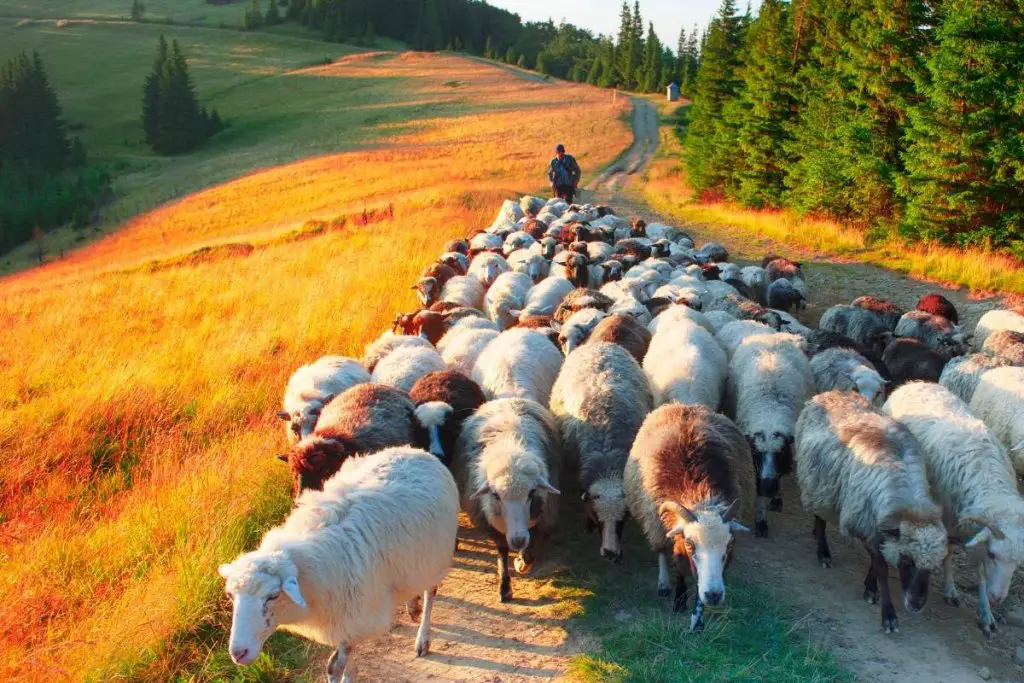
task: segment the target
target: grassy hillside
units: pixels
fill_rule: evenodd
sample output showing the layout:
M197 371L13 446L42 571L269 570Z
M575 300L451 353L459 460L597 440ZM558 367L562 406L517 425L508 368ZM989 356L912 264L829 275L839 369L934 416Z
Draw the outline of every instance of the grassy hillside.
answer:
M30 18L121 20L130 17L131 0L56 0L0 0L0 15ZM210 4L203 0L146 0L144 4L146 9L144 17L148 20L182 23L217 25L223 23L234 26L239 24L244 11L251 6L250 2L239 0L225 4ZM266 10L266 1L260 4Z
M172 671L191 670L208 679L208 652L184 634L201 632L223 597L214 566L238 550L287 509L287 480L273 456L284 444L273 414L283 385L293 367L323 353L358 354L363 344L386 327L394 311L414 305L409 286L420 266L447 240L490 222L500 200L519 191L540 189L551 144L557 137L571 146L588 172L608 162L629 143L624 103L587 87L529 83L492 67L446 56L393 54L348 57L340 63L287 76L262 77L292 95L290 104L253 89L229 133L234 165L213 150L190 172L216 175L309 153L318 146L363 144L361 150L329 154L248 175L139 217L117 233L58 262L0 280L0 497L5 515L0 531L4 568L0 584L0 679L47 676L108 679L115 671L150 680L167 680ZM150 170L152 183L188 182L187 157ZM363 209L390 205L394 216L363 219ZM114 133L97 131L105 115L97 108L92 133L100 143ZM291 116L303 122L309 140L300 145ZM235 97L225 81L223 98ZM254 118L260 135L246 128Z

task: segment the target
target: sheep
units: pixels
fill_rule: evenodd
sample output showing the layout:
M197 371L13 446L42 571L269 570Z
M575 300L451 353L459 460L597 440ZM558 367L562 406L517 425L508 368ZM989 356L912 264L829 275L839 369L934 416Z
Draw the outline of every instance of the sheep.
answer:
M485 288L477 278L470 275L453 277L446 283L442 290L440 300L469 308L482 309Z
M372 383L388 385L406 392L410 390L417 380L427 374L445 369L445 362L438 352L432 348L414 347L401 347L390 354L376 365L371 377Z
M347 458L354 455L375 452L389 447L422 443L427 435L416 419L414 405L406 393L386 385L366 383L356 385L337 396L325 406L312 434L295 444L286 455L279 455L279 459L289 464L296 498L305 490L321 490L326 480L336 473Z
M647 326L649 331L654 335L662 324L670 324L680 320L686 320L694 323L700 326L706 330L711 334L715 334L713 326L706 320L703 314L685 305L670 305L663 311L658 314Z
M514 328L502 333L490 342L478 358L473 370L473 379L479 383L490 399L515 397L531 399L544 406L548 405L551 388L558 374L562 361L562 355L557 347L542 333L533 329Z
M611 298L595 290L579 287L566 295L559 304L553 315L554 320L561 323L565 323L576 312L586 309L596 309L603 312L608 310L614 302Z
M410 391L410 398L416 406L416 418L429 434L429 452L445 461L454 454L455 443L465 420L487 400L484 393L476 383L465 375L455 370L446 370L428 374L419 379Z
M557 240L551 237L544 237L532 245L529 249L530 254L541 256L545 261L547 266L550 267L550 261L555 257L559 250L560 246Z
M1024 368L1008 366L992 369L982 374L969 405L971 412L982 420L1009 451L1016 470L1019 474L1024 475Z
M773 334L777 331L762 323L750 320L737 320L725 325L715 333L716 340L730 359L737 348L747 339L754 336Z
M1015 472L1004 448L980 420L970 414L966 404L942 386L913 382L898 389L885 404L883 411L906 427L920 443L931 488L943 510L944 522L949 531L969 534L964 547L969 549L979 546L986 552L978 558L978 624L987 637L994 635L995 623L989 604L1001 602L1008 594L1012 577L1017 567L1024 559L1024 501L1018 493ZM951 554L947 554L944 561L944 591L947 604L959 605L959 599L954 580Z
M623 558L620 540L626 514L623 474L630 448L645 417L653 409L653 401L646 377L635 359L624 349L616 344L601 342L586 345L570 354L563 365L552 391L551 408L569 456L578 468L588 530L598 529L601 534L600 555L617 563Z
M1024 333L1011 330L999 330L989 335L985 340L982 346L983 350L999 358L1004 359L1010 364L1017 366L1024 366Z
M641 325L645 327L653 320L653 316L648 308L638 300L629 296L616 300L608 310L609 315L623 315L628 316L634 319Z
M618 344L628 351L638 363L642 364L644 360L652 338L651 333L636 319L628 315L612 314L602 320L595 326L586 343L595 343L606 342Z
M966 351L966 340L961 329L944 317L931 314L923 311L916 310L909 312L902 316L896 327L895 333L896 337L912 337L921 340L925 345L943 356L948 360L955 356L964 355Z
M986 312L977 323L974 334L973 341L976 349L981 349L988 336L999 330L1012 330L1018 332L1024 332L1024 314L1004 309L997 309Z
M499 331L505 330L515 322L516 316L512 315L511 310L521 311L525 305L526 298L533 285L533 280L526 274L515 272L505 272L498 276L485 294L484 305L489 318L497 324Z
M701 312L723 311L738 319L756 320L767 324L776 329L781 328L782 320L779 314L764 308L754 302L744 298L737 294L731 293L705 302Z
M359 361L340 356L325 356L310 364L301 366L291 376L286 387L282 403L282 410L276 414L285 424L286 437L291 446L311 434L323 407L334 397L355 385L370 381L370 374Z
M438 300L447 281L458 274L455 269L445 263L437 262L426 267L417 283L412 287L416 292L422 306L430 306Z
M770 283L767 292L767 304L769 308L775 309L788 312L793 311L799 312L806 307L806 300L804 295L796 289L791 281L785 278L781 278Z
M740 278L747 286L751 291L754 296L754 300L764 306L768 306L767 296L768 284L765 271L763 268L756 266L748 266L740 269Z
M368 372L372 373L378 363L399 348L408 346L413 347L432 348L431 342L419 336L397 335L391 332L387 332L365 347L361 361Z
M800 267L801 263L793 261L783 257L766 256L765 260L762 265L765 271L766 280L769 285L773 282L782 279L787 279L804 294L806 295L805 284L801 288L801 283L806 283L806 279Z
M502 249L504 256L508 256L515 251L522 249L527 249L535 243L536 241L532 235L524 231L518 231L510 234L505 238Z
M444 304L449 309L442 313L432 310L422 310L418 312L406 323L407 316L402 316L402 326L406 334L418 335L435 345L452 329L458 327L465 328L469 327L497 329L497 325L483 317L483 313L477 309L455 306L451 304Z
M712 335L707 330L688 320L677 320L660 327L652 339L642 366L649 380L656 406L671 402L704 405L713 410L717 410L721 404L728 366L726 355Z
M888 331L894 331L900 319L905 312L893 303L887 300L872 296L862 296L853 300L851 305L874 314L877 319L882 322Z
M459 329L444 336L438 344L437 349L448 368L455 370L469 376L473 375L473 369L479 356L490 342L500 335L497 330L466 329Z
M507 565L509 549L519 551L514 565L520 573L526 574L534 563L536 542L531 546L531 528L541 538L553 530L557 521L558 503L549 497L561 494L557 488L562 467L562 446L555 420L548 410L534 401L518 398L508 398L489 401L465 421L457 442L452 470L459 485L462 507L476 528L488 534L494 542L498 552L499 601L506 602L513 598Z
M729 254L726 248L720 244L710 242L703 245L698 251L698 262L705 263L724 263L729 261Z
M918 380L938 383L947 362L946 358L923 344L920 340L913 338L895 338L887 345L882 355L882 359L892 376L892 388L894 389L909 381Z
M726 325L737 320L737 318L724 311L710 311L706 312L701 312L707 322L712 326L716 333L722 329Z
M569 354L576 348L584 343L590 335L592 331L600 321L609 315L597 309L588 308L576 312L564 323L559 334L559 342L565 354Z
M877 372L887 383L892 381L891 373L880 356L843 334L826 330L813 330L805 335L805 351L809 358L830 348L844 348L853 350L871 362Z
M468 256L470 249L469 241L464 239L449 240L445 245L443 251L447 253L456 252Z
M405 446L348 461L322 492L307 492L283 524L265 533L258 549L243 554L218 569L233 604L229 648L231 659L241 666L254 663L268 637L279 627L319 643L336 647L327 664L329 683L354 682L357 670L351 652L358 643L384 635L389 630L396 607L405 602L412 617L421 619L414 646L417 657L429 653L431 614L437 588L450 569L458 525L459 494L451 474L436 458L420 450Z
M882 355L889 340L894 327L889 327L884 316L873 311L859 306L840 304L827 309L819 320L819 329L842 334L851 339L877 355Z
M510 266L504 257L495 253L481 253L474 257L470 264L467 276L475 279L482 285L484 289L490 287L499 275L510 270Z
M469 243L469 255L474 256L494 250L500 250L503 244L502 238L497 235L484 232L479 232L470 238Z
M930 497L924 459L920 446L908 429L872 407L862 395L834 390L817 396L807 402L796 424L796 469L804 509L814 514L814 534L817 540L817 558L822 567L830 567L832 560L825 533L828 520L838 524L841 535L862 541L872 559L865 583L864 599L874 605L881 591L881 626L887 634L898 630L898 622L890 594L888 578L889 564L899 566L906 608L917 613L927 602L930 573L943 562L947 549L947 533L942 521L942 510Z
M777 333L750 337L735 350L728 366L726 415L735 415L736 424L749 441L757 475L757 506L755 534L760 537L767 535L768 527L763 499L770 498L773 509L781 509L780 478L792 470L793 430L800 410L806 400L814 394L814 377L810 365L801 348L802 340L796 335Z
M919 300L916 306L916 310L926 312L933 315L940 316L945 318L955 325L960 323L958 313L954 305L946 298L939 294L932 293L922 296Z
M534 284L544 279L548 275L550 266L548 262L541 254L526 250L519 250L511 254L508 259L511 271L528 275Z
M545 200L540 198L528 195L524 195L519 202L521 209L526 215L532 216L536 216L542 211L545 206Z
M940 384L966 403L971 401L978 383L983 373L991 369L1011 364L1008 359L981 352L955 358L946 363L938 380Z
M553 315L558 306L568 293L575 289L574 285L563 277L550 276L533 287L528 294L525 305L519 316L520 319L533 315Z
M639 521L651 548L658 556L658 596L669 596L669 553L673 556L676 578L673 612L682 612L687 604L686 574L697 574L697 593L690 622L691 631L702 631L704 605L718 605L725 599L724 571L732 559L733 531L749 531L739 520L749 523L755 494L754 474L749 449L742 435L733 423L703 406L686 406L672 404L662 406L650 413L639 431L626 464L624 478L627 506L632 516Z
M852 349L840 348L832 348L815 355L810 360L810 366L815 379L816 393L823 393L834 390L853 391L859 393L873 405L880 408L885 399L886 382L868 360Z
M603 242L589 242L587 245L587 255L590 261L600 263L612 259L612 255L614 250L612 246Z

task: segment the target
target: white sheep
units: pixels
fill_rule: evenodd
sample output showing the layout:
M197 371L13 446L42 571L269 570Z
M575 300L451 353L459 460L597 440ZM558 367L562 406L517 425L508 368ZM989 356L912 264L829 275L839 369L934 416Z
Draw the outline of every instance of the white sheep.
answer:
M879 374L872 363L852 349L836 347L828 349L811 357L810 366L814 376L817 394L833 390L856 391L872 404L880 408L885 400L886 381Z
M574 312L562 326L559 335L559 340L562 345L563 350L567 355L585 342L596 325L610 314L591 308L587 308Z
M767 325L753 320L735 320L724 325L715 333L715 337L730 359L737 348L747 339L754 336L775 334L777 332Z
M520 230L509 234L505 239L503 246L503 252L506 257L518 250L529 249L536 241L534 237L528 233Z
M924 455L918 442L906 428L871 406L862 396L851 392L833 391L818 395L807 402L796 425L796 469L804 509L815 515L814 527L818 560L825 568L832 565L826 535L826 523L837 522L842 536L863 541L872 559L865 583L864 598L870 603L877 603L881 591L881 626L888 634L899 629L889 590L889 565L899 566L906 608L919 612L927 601L930 572L937 569L947 554L947 531L942 522L942 510L930 496Z
M1024 368L1008 366L989 370L982 374L969 405L971 412L983 421L1010 452L1010 456L1018 473L1024 476Z
M738 320L736 317L724 311L709 311L702 314L707 322L712 326L716 333L730 323Z
M696 324L703 328L711 334L715 334L713 327L700 312L682 304L678 304L669 306L653 319L648 325L648 329L652 334L656 333L661 325L666 325L674 323L680 320L685 320Z
M944 367L938 383L945 387L966 403L970 403L981 376L990 369L1010 365L1011 360L983 352L952 358Z
M408 393L417 380L429 373L444 370L446 366L445 362L439 353L433 348L415 347L408 346L399 348L377 363L371 378L373 383L387 385Z
M520 314L520 319L535 315L544 315L549 316L553 315L559 304L575 287L569 280L559 277L550 276L533 287L528 294L525 305Z
M749 337L735 350L729 365L726 405L726 415L735 415L736 424L749 440L757 474L756 534L763 537L768 531L765 510L765 498L773 499L773 506L781 503L780 478L791 470L794 426L805 401L814 394L814 377L807 359L802 350L802 339L796 335L777 333Z
M728 363L726 355L710 333L698 324L686 319L677 319L660 326L653 336L643 364L643 369L649 380L656 406L674 402L691 405L703 405L714 411L719 409L728 370Z
M653 319L649 309L636 299L630 296L626 296L619 299L616 299L608 311L609 315L617 314L630 316L637 320L640 324L646 327Z
M497 324L499 331L507 328L517 321L511 310L519 311L524 308L527 296L533 285L533 281L528 274L513 272L505 272L498 276L487 291L484 301L485 310L491 320Z
M399 348L408 346L412 347L433 348L431 342L421 336L395 334L391 331L387 331L365 347L361 362L371 374L378 363Z
M485 292L485 288L478 278L469 275L465 276L456 276L449 279L442 289L440 301L464 307L481 309Z
M510 270L510 266L504 257L495 253L488 252L476 255L471 262L467 275L478 280L485 289L491 286L498 276Z
M551 389L557 377L563 358L559 350L545 334L533 329L515 328L504 332L490 342L478 358L473 370L473 376L489 398L528 398L546 407L549 402Z
M997 309L986 312L977 323L973 337L973 343L976 349L982 349L985 341L993 332L1004 330L1010 330L1024 333L1024 315L1006 309Z
M1013 574L1024 558L1024 501L1018 492L1015 473L1005 449L982 422L970 414L966 404L942 386L914 381L897 389L885 404L883 411L904 425L921 444L932 492L943 509L944 523L951 534L967 534L965 549L980 546L986 552L978 555L978 618L981 629L990 638L994 633L995 623L990 607L990 602L999 603L1008 595ZM960 604L954 579L951 553L947 555L944 561L944 585L946 602Z
M322 409L333 397L358 384L370 381L370 375L363 364L353 359L341 356L324 356L313 363L301 366L294 372L289 380L283 397L282 410L277 413L278 417L285 422L285 430L289 443L293 445L311 434Z
M473 369L479 356L490 342L500 334L497 330L475 329L467 329L450 330L439 342L437 348L447 366L451 369L459 371L469 377L472 376Z
M501 249L503 242L499 236L486 232L480 232L470 238L469 242L471 253L481 253L496 249Z
M534 283L540 282L548 275L550 266L549 262L539 253L529 250L519 250L509 255L508 262L512 271L528 275Z
M739 278L751 291L755 296L755 300L762 305L767 305L767 296L768 284L764 268L757 266L747 266L740 270Z
M520 552L514 564L520 573L527 574L534 561L535 543L531 545L531 530L542 536L554 530L558 512L558 501L549 498L560 493L557 488L562 467L562 445L554 419L548 410L535 402L525 399L514 398L489 401L466 419L456 445L452 468L461 493L462 507L476 528L489 533L498 549L499 600L506 603L513 596L507 566L509 549Z
M438 458L418 449L400 447L346 460L339 472L326 483L324 491L306 491L284 523L265 534L258 549L218 567L234 606L228 653L237 664L246 665L256 661L265 641L278 627L335 649L327 665L329 682L355 681L356 667L350 656L356 644L386 634L396 608L405 602L413 618L422 603L422 615L414 649L418 657L429 653L431 612L437 588L450 569L458 525L459 498L455 480Z

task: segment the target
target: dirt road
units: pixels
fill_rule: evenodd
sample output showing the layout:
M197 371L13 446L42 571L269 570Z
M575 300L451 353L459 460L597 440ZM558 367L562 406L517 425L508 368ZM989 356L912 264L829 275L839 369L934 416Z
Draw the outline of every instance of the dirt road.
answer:
M901 632L887 637L879 629L879 609L861 600L862 582L867 564L865 552L832 535L834 569L822 570L815 561L810 518L801 511L794 481L786 481L785 512L770 515L771 538L742 538L738 543L734 573L751 583L772 587L780 599L802 610L812 635L834 651L839 661L865 681L913 683L977 681L979 667L989 667L994 681L1023 681L1024 669L1012 664L1013 651L1024 643L1024 630L1003 624L992 643L986 644L974 624L972 590L975 573L961 570L958 577L965 605L956 608L943 605L936 577L931 600L923 615L910 615L898 605ZM389 636L356 650L362 679L370 681L481 681L513 683L561 678L572 656L588 642L586 633L570 633L571 601L560 597L551 580L567 559L557 554L539 563L531 577L513 576L514 603L498 603L491 543L464 526L454 569L441 588L435 610L432 654L419 660L413 656L414 627L403 614ZM936 287L872 266L834 262L802 253L814 302L812 321L828 306L868 292L888 297L910 308L919 295ZM619 213L663 221L640 200L631 186L657 149L659 119L652 104L635 98L634 144L622 158L587 186L584 200L611 204ZM799 253L741 233L698 226L684 226L701 242L713 239L726 245L740 259L757 260L769 249L788 254ZM994 301L972 301L961 292L946 292L970 326ZM1005 609L1022 603L1024 583L1019 578ZM311 667L317 671L328 653L324 650L312 654ZM563 516L566 533L573 533L578 521L571 513ZM641 554L647 550L634 541L628 545ZM630 527L626 534L636 540L640 531Z

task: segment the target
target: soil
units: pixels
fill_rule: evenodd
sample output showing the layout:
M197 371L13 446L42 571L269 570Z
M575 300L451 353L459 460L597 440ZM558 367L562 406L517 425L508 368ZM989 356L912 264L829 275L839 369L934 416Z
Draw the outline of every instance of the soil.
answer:
M738 542L732 571L749 582L774 587L781 600L803 611L812 637L832 650L839 661L863 681L914 683L976 681L981 667L988 667L993 681L1024 681L1024 669L1013 663L1014 651L1024 643L1024 621L1017 627L1001 623L993 641L986 643L975 624L973 591L977 578L958 555L958 581L963 605L955 608L943 603L939 576L934 577L929 604L921 614L911 614L900 605L898 580L891 581L901 627L897 634L886 635L880 630L878 605L867 605L861 598L868 557L862 548L846 543L830 528L833 568L823 570L816 561L810 517L801 510L794 481L785 481L784 512L769 513L770 537L762 539L743 537ZM513 574L514 602L498 603L493 545L464 524L460 532L461 546L451 573L440 589L434 613L431 655L416 659L413 648L416 629L404 613L396 615L396 625L389 635L354 650L361 681L478 681L513 683L561 678L574 654L588 648L586 633L569 633L570 603L559 598L549 579L561 562L557 554L538 564L529 578ZM683 225L700 243L714 239L732 250L736 261L758 261L768 250L802 259L814 302L804 321L812 325L827 307L868 293L888 298L909 309L920 295L941 288L871 265L836 262L823 256L805 253L728 229ZM631 181L653 156L658 142L658 115L650 102L634 98L634 145L610 168L585 188L584 201L611 205L621 215L639 215L647 220L678 224L654 214L630 188ZM958 307L962 321L971 328L982 313L1000 303L995 299L973 299L964 291L942 290ZM1018 577L1009 599L996 614L1008 612L1024 602L1024 581ZM325 649L312 654L311 669L317 670L330 652Z

